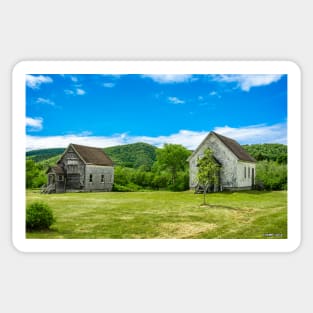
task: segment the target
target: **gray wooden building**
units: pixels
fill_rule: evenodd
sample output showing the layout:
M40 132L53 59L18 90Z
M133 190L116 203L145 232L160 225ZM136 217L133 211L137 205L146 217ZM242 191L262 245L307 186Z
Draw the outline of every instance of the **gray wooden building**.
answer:
M219 166L219 174L218 172L219 181L215 186L211 186L209 191L232 190L248 190L253 188L255 184L256 166L256 160L247 153L239 143L232 139L214 132L210 132L201 143L188 159L190 172L190 189L201 190L202 186L199 186L197 179L198 167L197 168L198 159L202 157L206 149L211 149L215 160Z
M61 157L55 166L50 167L47 171L48 181L47 186L44 191L47 193L53 193L85 191L111 191L114 180L114 169L112 160L107 156L101 148L90 147L74 144L70 144Z

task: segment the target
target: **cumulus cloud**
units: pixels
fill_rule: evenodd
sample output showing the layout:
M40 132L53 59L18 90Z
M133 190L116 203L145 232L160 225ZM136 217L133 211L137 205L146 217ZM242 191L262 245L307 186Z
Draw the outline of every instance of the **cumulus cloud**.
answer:
M267 143L280 143L287 144L287 125L283 123L280 124L268 125L263 124L237 128L229 127L230 126L218 127L214 128L214 131L222 135L232 138L236 140L242 144Z
M28 127L28 130L31 131L40 131L43 127L43 119L41 117L35 118L26 117L26 127Z
M248 92L252 87L256 87L263 86L271 84L280 80L283 75L267 74L246 74L242 75L234 74L230 74L226 75L214 75L213 78L214 81L222 82L237 83L237 86L243 90L244 91Z
M78 88L77 88L76 91L77 96L78 95L83 95L87 93L82 89Z
M65 147L72 143L98 147L106 147L133 143L140 142L144 142L161 148L165 143L174 144L180 144L188 149L193 150L202 142L209 132L209 130L198 131L186 130L181 130L178 132L173 134L155 137L147 136L132 136L126 133L117 134L112 136L91 136L89 132L84 132L80 134L60 136L27 136L27 150L32 150L59 147ZM218 133L237 140L241 144L266 143L287 143L287 133L286 124L277 124L268 126L264 125L257 125L238 128L234 128L227 126L214 128L214 131Z
M192 80L192 75L190 74L152 74L150 75L142 75L142 77L149 78L153 80L154 82L162 84L182 83Z
M181 104L185 103L185 101L180 99L176 97L168 97L168 101L171 103L176 104Z
M40 75L38 76L27 74L26 77L26 85L31 88L34 89L39 89L42 84L48 83L52 83L53 81L51 77L47 76Z
M46 104L49 105L54 106L55 104L52 100L44 98L37 98L36 103L42 104Z

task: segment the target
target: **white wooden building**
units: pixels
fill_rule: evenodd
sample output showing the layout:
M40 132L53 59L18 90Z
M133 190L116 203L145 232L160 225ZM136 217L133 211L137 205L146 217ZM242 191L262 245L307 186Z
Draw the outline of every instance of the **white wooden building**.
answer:
M210 191L233 190L249 190L253 188L255 184L256 166L256 160L247 153L239 143L232 139L221 135L214 132L210 132L201 143L188 159L190 168L190 188L197 190L202 188L198 184L197 177L198 169L197 167L198 159L202 157L206 149L211 149L215 160L220 165L219 176L219 183L214 186L210 186Z

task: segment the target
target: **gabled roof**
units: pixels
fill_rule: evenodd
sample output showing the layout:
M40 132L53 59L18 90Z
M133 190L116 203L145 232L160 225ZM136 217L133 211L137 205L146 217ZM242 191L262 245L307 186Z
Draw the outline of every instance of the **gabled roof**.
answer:
M223 136L214 132L212 132L213 134L223 142L225 146L229 148L237 157L239 160L244 161L252 162L256 162L256 160L245 151L239 143L232 139L225 136Z
M70 144L70 145L77 153L82 160L83 161L87 164L99 165L106 166L113 166L113 162L104 152L101 148L91 147L74 144Z
M217 133L212 131L205 138L197 148L187 160L188 161L195 155L203 144L207 141L210 136L214 135L232 152L240 161L255 162L257 161L245 151L239 143L232 139L225 136L223 136Z

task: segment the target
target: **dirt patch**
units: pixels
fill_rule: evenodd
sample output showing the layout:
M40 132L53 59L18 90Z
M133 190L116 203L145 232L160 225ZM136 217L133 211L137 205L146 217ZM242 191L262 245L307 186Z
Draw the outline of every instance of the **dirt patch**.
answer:
M160 232L164 235L161 238L184 239L197 237L199 235L206 232L214 230L217 226L218 225L211 223L199 222L195 222L193 223L164 223L160 225Z

